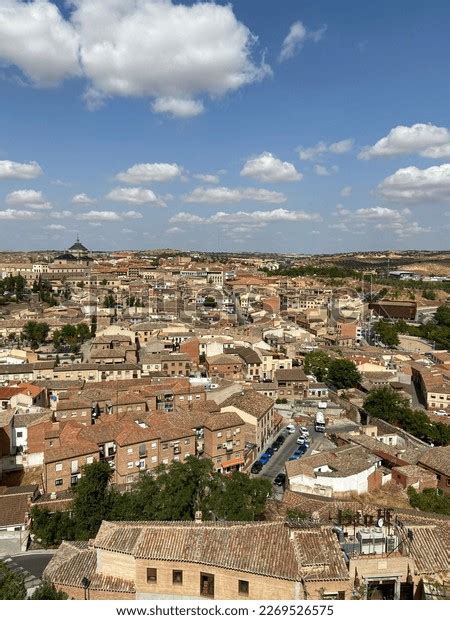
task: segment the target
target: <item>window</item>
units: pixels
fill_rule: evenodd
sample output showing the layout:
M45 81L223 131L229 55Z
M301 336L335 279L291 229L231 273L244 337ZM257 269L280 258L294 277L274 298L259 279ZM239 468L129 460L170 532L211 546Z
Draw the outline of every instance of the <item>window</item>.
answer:
M133 461L131 461L127 463L127 467L128 469L133 468Z
M206 573L200 573L200 596L213 597L214 595L214 575Z
M56 479L55 482L55 486L62 486L63 484L63 479Z
M22 438L23 434L23 432L21 431L16 433L17 437L18 438Z
M57 463L55 466L55 471L62 471L63 468L62 463Z
M133 448L128 448L127 451L128 454L132 454L133 452Z
M191 444L190 443L190 439L188 438L184 440L184 444L187 445Z
M153 449L157 449L157 442L152 442L151 444L151 448Z
M79 468L78 461L79 460L73 460L71 463L71 472L73 473L77 473Z
M162 449L165 450L168 448L168 444L167 443L163 443L165 444L162 444Z
M173 570L172 573L172 581L174 585L182 585L183 581L183 571L179 570Z
M218 438L222 437L222 432L218 432L217 435Z
M249 582L245 580L238 580L238 592L240 595L247 596L249 595Z
M147 583L151 583L152 582L156 583L157 581L157 569L155 568L147 568Z

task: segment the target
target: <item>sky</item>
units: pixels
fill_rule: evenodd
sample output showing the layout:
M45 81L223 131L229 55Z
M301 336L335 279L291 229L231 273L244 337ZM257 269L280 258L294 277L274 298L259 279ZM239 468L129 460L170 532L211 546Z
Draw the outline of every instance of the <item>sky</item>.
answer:
M448 60L450 53L450 3L446 0L379 0L375 3L348 0L237 0L232 3L159 0L0 0L0 250L66 249L77 236L92 250L175 248L186 250L326 253L397 249L450 249L450 86Z

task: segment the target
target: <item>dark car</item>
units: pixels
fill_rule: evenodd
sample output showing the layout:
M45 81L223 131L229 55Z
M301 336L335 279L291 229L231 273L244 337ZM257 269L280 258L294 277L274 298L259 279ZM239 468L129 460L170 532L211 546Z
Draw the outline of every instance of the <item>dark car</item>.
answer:
M286 475L283 473L279 473L275 478L273 482L274 485L284 487L286 480Z
M274 453L274 451L272 447L271 447L267 448L267 449L265 453L266 454L270 457L272 457Z
M270 449L274 451L274 452L278 451L278 450L280 446L280 444L275 441L270 447Z
M286 439L284 435L279 435L275 441L276 444L282 445L285 441Z
M252 466L250 471L251 471L252 474L256 474L260 473L263 467L263 465L260 461L256 461Z

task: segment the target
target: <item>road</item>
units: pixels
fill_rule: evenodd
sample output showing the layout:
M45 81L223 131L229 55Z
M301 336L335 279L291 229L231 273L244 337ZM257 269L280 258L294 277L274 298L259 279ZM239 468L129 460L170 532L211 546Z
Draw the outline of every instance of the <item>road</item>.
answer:
M29 553L11 556L14 563L35 577L42 578L43 571L52 558L54 554L41 553L37 554Z

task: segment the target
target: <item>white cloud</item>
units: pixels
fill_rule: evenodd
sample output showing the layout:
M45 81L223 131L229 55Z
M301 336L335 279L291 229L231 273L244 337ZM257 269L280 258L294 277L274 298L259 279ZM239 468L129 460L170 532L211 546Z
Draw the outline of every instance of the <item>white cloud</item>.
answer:
M389 208L382 207L376 206L378 207L365 208L357 209L355 213L355 217L360 219L367 220L381 219L386 220L405 221L405 218L411 214L410 210L406 208L401 211L397 211Z
M206 218L200 217L191 213L181 212L172 217L169 221L173 223L208 224L216 224L228 226L238 224L243 225L256 226L260 227L269 223L284 221L296 222L301 221L321 221L320 215L315 213L309 213L302 211L291 211L280 208L270 211L255 211L251 212L241 211L235 213L223 212L220 211Z
M0 58L10 64L18 66L35 84L45 86L54 84L66 77L75 76L81 73L78 57L79 36L72 24L65 20L54 3L44 0L39 0L32 2L24 2L17 0L2 0L0 7Z
M160 182L169 181L181 176L183 168L174 163L142 163L133 165L124 172L117 174L116 178L120 181L133 184L137 183L154 182Z
M37 162L33 161L26 163L20 163L8 160L0 160L0 179L34 179L43 174L43 172L40 166ZM1 15L1 8L0 13Z
M164 207L165 203L159 198L156 195L152 190L146 189L139 187L131 187L125 188L117 187L112 190L106 195L106 199L116 202L140 205L150 205L158 207Z
M47 230L56 231L61 231L66 229L67 228L63 225L59 224L51 224L47 226L46 227Z
M184 197L184 201L190 203L238 203L245 200L258 202L275 203L282 203L286 201L286 197L283 193L257 188L239 188L217 187L211 187L207 188L199 187L194 190L188 195Z
M0 211L0 220L34 220L38 219L42 216L37 213L32 211L11 209Z
M279 56L279 61L282 62L294 57L302 48L307 41L310 40L316 43L321 40L326 31L327 27L325 26L315 31L308 31L301 21L296 21L291 25L288 33L283 42Z
M393 174L385 178L378 186L378 191L381 196L388 200L409 203L432 202L440 203L450 201L450 164L443 164L440 166L435 166L424 169L420 169L414 166L399 169Z
M20 0L2 0L0 11L0 59L18 67L38 85L54 84L67 77L82 75L89 81L84 97L88 107L97 108L110 96L153 98L155 111L183 117L199 114L203 109L202 96L219 97L259 80L271 73L270 68L262 61L254 61L253 54L258 40L244 24L237 20L230 5L221 6L212 2L199 2L192 5L185 5L166 0L74 0L70 3L71 13L65 17L51 0L37 0L25 3Z
M307 148L303 147L299 147L298 151L301 160L316 160L321 158L321 156L327 153L338 154L344 154L350 151L353 146L353 139L345 139L334 143L328 144L322 141L317 143L315 146Z
M417 123L409 127L400 125L391 129L388 135L377 141L374 145L363 148L358 155L359 159L367 160L378 157L384 157L397 155L414 154L418 154L424 157L435 158L441 158L450 156L450 133L448 129L444 127L440 127L430 124Z
M184 230L179 227L172 227L168 229L167 228L166 233L171 234L179 234L184 232Z
M329 176L337 172L339 168L337 167L339 166L334 165L328 168L325 166L321 164L315 164L313 168L314 171L316 175L321 176Z
M202 101L188 98L174 97L159 97L152 104L152 110L157 113L166 114L173 117L188 118L198 116L204 112L204 106Z
M33 209L39 209L43 210L52 208L52 204L44 198L41 191L31 190L17 190L7 194L5 201L8 205L15 205L24 206Z
M74 204L78 204L85 205L94 204L96 201L96 199L88 196L86 193L81 193L74 196L73 195L72 202Z
M212 184L216 184L220 182L220 178L219 174L196 174L192 176L198 180L203 181L201 182Z
M279 159L273 156L272 153L265 151L259 155L248 160L240 172L241 176L255 179L261 182L300 181L304 175L298 172L293 164Z
M343 197L348 197L351 195L352 191L352 186L348 185L346 186L345 186L341 189L340 194Z
M119 213L111 211L97 211L93 210L86 213L79 214L76 219L86 221L108 221L113 222L122 221L128 219L142 219L142 214L138 212L134 211L130 211L122 213Z

